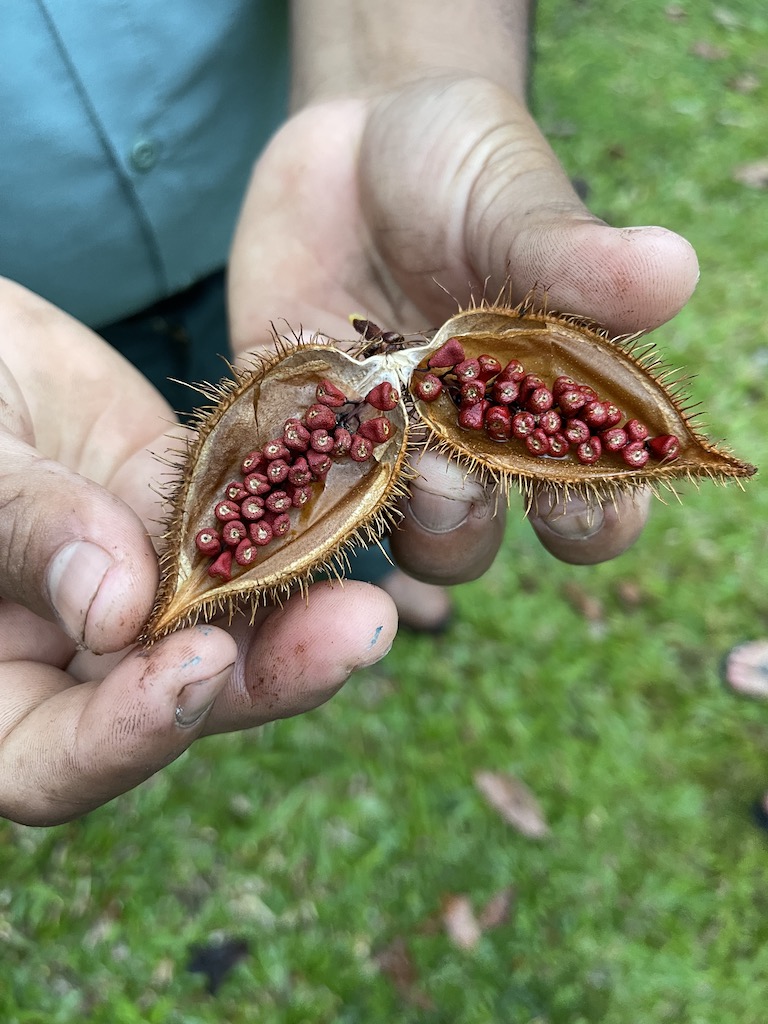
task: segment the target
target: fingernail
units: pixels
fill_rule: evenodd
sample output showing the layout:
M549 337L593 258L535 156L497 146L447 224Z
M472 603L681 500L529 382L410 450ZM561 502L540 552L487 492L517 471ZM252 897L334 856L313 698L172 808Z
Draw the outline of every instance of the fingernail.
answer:
M75 541L61 548L53 557L48 566L46 577L46 587L51 604L60 624L70 637L80 645L84 645L87 617L94 600L105 577L114 564L110 555L99 546L83 541Z
M436 534L451 532L463 524L469 517L472 507L471 503L448 498L413 487L409 503L411 516L425 531Z
M175 720L177 725L182 728L191 728L199 724L210 711L219 693L231 674L234 662L225 669L208 679L188 683L182 688L178 695L175 711Z
M488 507L488 496L484 488L462 468L430 453L425 453L415 467L420 474L420 478L412 484L409 508L411 516L425 531L435 534L451 532L466 522L471 514L483 515Z
M601 505L588 502L581 498L572 496L565 500L561 496L545 493L537 498L533 507L535 518L557 536L570 540L587 539L598 533L604 525L604 513Z

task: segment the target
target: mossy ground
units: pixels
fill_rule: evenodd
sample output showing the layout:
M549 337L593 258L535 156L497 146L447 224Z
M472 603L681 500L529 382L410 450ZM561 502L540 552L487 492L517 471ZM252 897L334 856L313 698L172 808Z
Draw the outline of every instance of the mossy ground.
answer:
M155 780L79 822L45 831L0 824L0 1020L6 1022L140 1024L429 1022L766 1024L768 1011L768 838L751 825L748 805L768 784L768 708L732 698L719 684L719 659L736 640L768 633L768 492L761 474L745 487L686 489L683 506L658 504L651 524L632 553L595 569L564 566L545 555L514 511L502 556L483 580L456 590L456 624L440 639L401 635L389 657L316 713L251 734L206 740ZM735 182L733 168L767 156L768 18L763 1L540 0L536 114L570 174L588 182L592 209L613 223L663 223L685 234L698 249L703 277L690 306L656 336L670 360L697 372L693 395L705 405L710 433L768 472L765 407L768 388L768 193ZM552 827L549 839L535 842L516 833L483 801L472 782L478 769L512 773L535 792ZM453 946L439 923L448 896L468 893L476 907L510 884L515 893L510 915L469 953ZM190 947L219 936L242 938L250 948L213 997L186 967ZM380 970L378 952L400 949L400 970Z

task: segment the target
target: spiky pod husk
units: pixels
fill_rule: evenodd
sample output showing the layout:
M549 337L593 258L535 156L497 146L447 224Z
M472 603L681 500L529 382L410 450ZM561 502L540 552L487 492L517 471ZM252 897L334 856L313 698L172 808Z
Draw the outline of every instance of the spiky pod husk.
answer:
M280 435L286 418L299 417L315 402L316 386L324 377L339 381L348 397L361 400L371 386L370 368L330 345L318 342L289 342L280 338L275 349L244 369L232 368L233 379L200 388L211 404L199 410L186 449L178 460L178 480L169 500L170 513L162 540L160 589L142 640L149 643L178 628L250 607L253 614L261 605L283 602L292 592L301 591L320 573L343 577L348 553L357 547L376 542L397 519L395 504L405 489L405 461L408 442L408 416L403 402L387 414L397 429L391 439L375 448L373 457L363 464L348 459L335 461L324 482L307 506L293 511L294 529L269 544L256 564L243 571L237 568L231 581L212 579L208 573L209 563L195 547L196 532L212 523L214 508L228 482L238 477L244 455Z
M538 458L528 453L519 441L497 442L478 432L464 430L458 425L456 406L446 392L431 404L414 397L418 417L429 426L432 446L508 491L513 485L529 495L534 483L551 483L567 493L609 501L618 491L645 487L674 489L675 481L709 479L720 482L752 476L756 469L710 441L700 429L700 414L691 407L681 375L663 364L654 345L638 336L612 338L608 332L585 318L550 312L535 306L529 298L515 308L486 304L460 312L445 323L436 333L418 368L426 371L429 355L450 338L458 338L469 359L488 353L503 363L518 358L528 371L550 383L561 374L569 376L592 387L604 399L623 409L625 419L635 418L645 423L653 435L675 435L680 441L680 455L672 461L651 461L639 471L625 465L618 455L605 454L596 465L582 465L572 453L560 458Z

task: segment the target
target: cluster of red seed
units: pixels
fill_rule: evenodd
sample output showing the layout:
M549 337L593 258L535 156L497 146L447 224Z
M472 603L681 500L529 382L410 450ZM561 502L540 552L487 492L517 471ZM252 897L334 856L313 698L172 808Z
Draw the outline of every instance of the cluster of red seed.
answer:
M527 372L519 360L513 358L504 366L490 354L468 359L459 340L452 337L429 358L427 372L418 374L414 381L414 392L422 401L433 402L446 389L458 410L458 423L463 429L482 431L491 439L504 442L516 438L532 456L561 458L572 452L581 464L595 464L606 454L616 454L629 466L639 470L652 458L671 461L679 455L680 443L676 435L651 436L648 427L637 419L624 420L624 413L613 403L601 399L594 389L567 376L558 376L550 388L539 375Z
M374 447L389 440L395 429L386 415L364 417L367 407L382 413L393 410L400 400L399 391L387 380L370 391L363 402L352 401L330 380L321 380L316 387L316 402L307 409L302 418L289 418L284 422L281 436L248 453L241 464L241 478L226 485L223 498L214 507L215 525L198 531L195 540L197 549L212 561L207 573L226 582L231 580L235 565L247 568L255 562L260 548L285 535L291 528L290 510L303 508L311 498L314 485L323 483L335 460L346 458L362 463L372 458Z

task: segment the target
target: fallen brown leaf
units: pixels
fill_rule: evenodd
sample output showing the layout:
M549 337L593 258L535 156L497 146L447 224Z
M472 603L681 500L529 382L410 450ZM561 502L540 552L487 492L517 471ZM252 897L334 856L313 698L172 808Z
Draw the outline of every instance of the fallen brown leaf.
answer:
M483 932L499 927L509 919L512 907L516 896L516 892L513 886L507 886L492 896L478 915L478 922Z
M600 599L591 594L580 584L573 581L567 581L563 588L563 594L570 605L581 615L590 622L601 623L604 619L604 608Z
M749 94L757 90L761 84L760 78L752 72L746 71L727 80L725 84L727 88L733 91L744 94Z
M768 158L759 160L738 166L733 170L732 175L733 179L739 183L751 188L758 189L763 189L768 188Z
M431 999L418 988L418 974L405 941L401 936L396 936L388 946L383 949L374 957L374 961L383 975L388 978L402 999L412 1005L424 1010L431 1010L435 1008Z
M482 936L482 931L474 912L469 897L465 895L451 895L444 901L442 915L443 923L449 938L453 945L462 950L473 950Z
M690 52L692 55L708 61L717 61L725 59L729 56L729 52L726 48L712 44L705 40L700 40L693 43L690 48Z
M522 834L529 838L541 839L547 836L550 831L541 807L532 792L522 782L511 775L485 771L480 771L474 777L475 786L488 802L501 816L505 821Z

